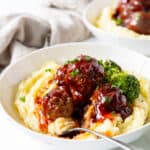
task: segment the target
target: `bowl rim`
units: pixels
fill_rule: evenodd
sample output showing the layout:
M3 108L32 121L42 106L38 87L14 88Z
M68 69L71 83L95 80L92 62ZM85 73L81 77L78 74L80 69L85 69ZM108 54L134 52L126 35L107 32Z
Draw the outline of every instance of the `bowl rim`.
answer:
M128 36L124 36L120 34L115 34L112 32L113 33L105 31L104 31L100 28L96 28L98 27L94 26L94 24L87 19L87 13L92 9L93 9L94 4L99 0L94 0L88 4L83 11L82 16L83 21L86 26L87 26L90 31L91 31L91 30L96 32L100 35L101 34L106 34L108 36L114 36L116 38L121 38L123 40L135 40L136 42L143 41L150 41L150 39L144 38L135 38L131 36L127 37ZM98 17L98 13L97 16L94 17L96 18ZM149 36L150 38L150 35Z
M17 128L19 129L25 133L30 133L35 136L40 137L46 138L50 140L53 140L59 142L65 142L70 143L68 142L77 143L97 142L103 141L104 139L100 138L102 139L91 140L93 139L87 140L83 140L67 139L55 137L50 135L38 132L33 130L22 124L18 122L9 115L5 109L0 100L0 113L2 113L5 117L7 121L11 123L12 121L12 125L19 127ZM8 65L0 75L0 83L1 81L9 69L13 66L14 66L21 61L23 61L27 58L38 53L40 53L44 50L48 51L53 49L58 48L72 46L88 46L90 45L97 46L97 47L102 45L112 46L112 44L101 43L95 42L96 43L84 42L71 42L73 43L69 43L57 44L53 46L50 46L38 49L37 51L34 51L24 56L23 56L16 61L12 64ZM125 137L123 136L128 136L133 133L136 132L137 132L148 127L150 127L150 121L142 126L126 133L125 133L115 136L112 137L118 139ZM147 61L147 60L150 61L147 57L137 52L133 51L130 50L126 48L123 48L116 46L115 47L123 49L127 51L136 55L138 55L142 57Z

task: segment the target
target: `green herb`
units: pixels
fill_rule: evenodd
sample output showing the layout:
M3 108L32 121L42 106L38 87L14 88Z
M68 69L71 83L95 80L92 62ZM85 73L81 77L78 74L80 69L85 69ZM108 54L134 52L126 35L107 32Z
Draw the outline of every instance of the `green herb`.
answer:
M115 115L117 113L114 111L112 111L112 115Z
M90 56L86 56L85 59L87 61L91 61L92 58Z
M106 97L106 102L109 103L111 102L111 99L108 97Z
M45 69L45 72L51 72L51 70L52 69L49 68Z
M103 60L98 60L98 64L101 65L103 65Z
M96 88L96 90L99 89L99 85L97 85Z
M73 77L79 74L80 73L79 69L76 69L70 73L70 76Z
M120 18L116 18L115 21L117 25L121 25L123 22L124 21Z
M46 97L49 96L49 93L46 93L45 95Z
M25 102L26 100L25 96L23 96L19 98L21 100L19 101Z
M135 17L136 20L139 20L141 16L141 13L137 13Z
M69 60L65 62L65 65L72 63L78 62L78 59L72 59L74 60Z

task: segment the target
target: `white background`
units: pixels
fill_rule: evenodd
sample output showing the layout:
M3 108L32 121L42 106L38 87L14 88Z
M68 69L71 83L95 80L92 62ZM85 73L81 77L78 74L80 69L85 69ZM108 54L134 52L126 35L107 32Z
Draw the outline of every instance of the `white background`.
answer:
M3 15L11 13L21 12L25 12L36 11L41 4L41 3L45 3L43 2L47 0L0 0L0 15Z
M36 141L33 139L32 139L20 131L19 131L5 119L1 113L0 111L0 150L40 150L44 150L47 148L38 141ZM0 16L12 13L25 12L35 12L39 10L40 8L41 2L42 4L45 3L41 0L0 0ZM150 148L149 149L150 138L147 132L147 135L144 135L140 140L136 142L136 147L138 144L141 148L142 146L144 150L149 150ZM50 146L48 149L51 150ZM63 148L61 149L63 150Z

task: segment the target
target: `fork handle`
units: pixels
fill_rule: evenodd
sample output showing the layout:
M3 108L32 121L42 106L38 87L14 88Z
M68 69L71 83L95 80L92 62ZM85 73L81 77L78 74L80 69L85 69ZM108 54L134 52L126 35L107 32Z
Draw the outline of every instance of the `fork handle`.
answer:
M118 140L107 136L103 134L96 131L91 130L84 128L74 128L69 130L70 132L79 131L84 131L95 135L104 139L113 143L117 145L124 150L136 150L138 149L131 146L130 145Z

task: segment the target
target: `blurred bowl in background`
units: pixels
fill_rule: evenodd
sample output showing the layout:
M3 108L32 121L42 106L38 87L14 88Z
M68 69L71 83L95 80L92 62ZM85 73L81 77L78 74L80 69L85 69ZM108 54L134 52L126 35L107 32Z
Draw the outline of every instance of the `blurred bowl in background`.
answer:
M108 0L102 1L98 0L94 0L93 2L88 5L83 14L83 18L84 22L88 28L98 39L99 40L104 43L110 43L118 46L127 48L132 49L141 53L145 55L150 56L150 34L149 36L148 34L149 38L144 38L144 35L141 39L141 37L135 37L123 35L122 33L118 33L118 34L111 32L104 31L102 28L99 28L94 25L95 24L97 19L99 18L101 13L103 9L104 8L109 6L113 6L117 4L118 2L118 0Z

